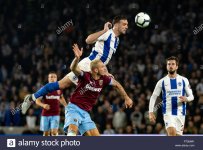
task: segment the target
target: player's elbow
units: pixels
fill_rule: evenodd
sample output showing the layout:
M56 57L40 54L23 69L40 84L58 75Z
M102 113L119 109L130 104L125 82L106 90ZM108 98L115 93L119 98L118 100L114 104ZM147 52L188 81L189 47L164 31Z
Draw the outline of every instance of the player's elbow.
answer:
M91 43L89 36L88 36L85 41L87 45L88 44L92 44Z
M86 38L85 42L86 40L86 44L92 44L96 41L94 41L92 36L90 35Z

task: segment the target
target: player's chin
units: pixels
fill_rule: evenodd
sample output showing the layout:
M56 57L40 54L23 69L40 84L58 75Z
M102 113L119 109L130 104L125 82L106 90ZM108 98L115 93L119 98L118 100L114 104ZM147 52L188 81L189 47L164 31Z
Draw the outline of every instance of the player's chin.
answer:
M126 30L124 30L123 29L122 34L126 34Z

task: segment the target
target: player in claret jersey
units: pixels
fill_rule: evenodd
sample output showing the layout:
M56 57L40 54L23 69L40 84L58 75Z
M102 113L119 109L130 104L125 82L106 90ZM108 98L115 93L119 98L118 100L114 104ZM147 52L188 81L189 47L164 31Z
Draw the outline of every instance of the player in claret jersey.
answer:
M98 129L97 129L95 124L91 119L89 114L88 111L90 111L94 105L103 88L109 85L114 86L123 97L125 101L126 108L131 108L133 104L133 102L126 93L122 86L114 79L106 75L105 76L106 68L106 67L103 62L99 59L94 60L90 64L91 72L87 72L83 71L78 67L78 63L80 58L82 54L82 50L80 50L76 44L74 44L73 49L75 56L75 58L72 63L70 68L73 72L78 78L78 84L75 90L70 99L70 101L67 107L66 108L66 112L65 116L66 118L64 127L64 131L67 132L68 137L69 136L74 136L76 135L78 131L83 135L83 134L89 136L98 136L99 134Z
M64 108L67 104L64 98L61 90L56 90L58 91L54 91L46 95L41 98L38 98L35 103L43 108L41 117L40 126L40 130L43 131L43 135L46 136L50 136L50 135L54 136L58 135L58 131L60 119L60 107L59 102L64 105ZM57 80L57 76L55 72L50 72L48 75L48 81L49 83L58 81ZM43 102L41 101L42 99L43 101Z

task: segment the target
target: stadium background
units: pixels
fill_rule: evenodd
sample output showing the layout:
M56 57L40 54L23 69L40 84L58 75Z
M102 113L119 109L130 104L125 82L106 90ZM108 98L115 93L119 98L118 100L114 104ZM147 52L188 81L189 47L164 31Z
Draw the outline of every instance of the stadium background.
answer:
M165 134L165 131L160 107L157 111L157 120L156 124L151 125L147 117L149 99L157 81L167 73L165 67L165 58L174 55L180 58L179 74L186 76L189 80L194 93L195 99L192 103L188 104L186 122L184 132L186 134L203 134L203 73L203 42L202 29L194 33L194 30L203 26L203 1L199 0L178 1L144 0L110 1L106 0L88 1L59 0L55 1L49 0L1 0L0 3L0 134L42 134L39 130L40 114L41 110L38 106L33 105L26 115L22 115L18 109L18 107L22 102L25 95L34 92L47 82L47 73L50 71L56 71L60 80L69 70L69 65L73 58L73 53L70 45L76 42L85 48L83 57L87 56L91 51L91 45L85 45L85 38L89 34L102 29L105 22L111 20L115 15L122 14L128 16L129 28L126 35L121 37L119 47L108 66L109 70L124 87L136 104L132 109L128 110L123 109L123 101L117 92L110 88L104 90L92 112L92 118L97 124L101 133L106 134ZM134 19L135 15L141 11L146 11L150 16L152 21L149 27L144 29L135 26ZM74 86L64 91L64 95L67 101L71 93L74 89ZM64 109L61 105L61 118L60 127L63 128L64 118ZM69 22L65 29L60 34L56 32L58 28L62 28L68 22ZM159 97L157 106L161 106Z

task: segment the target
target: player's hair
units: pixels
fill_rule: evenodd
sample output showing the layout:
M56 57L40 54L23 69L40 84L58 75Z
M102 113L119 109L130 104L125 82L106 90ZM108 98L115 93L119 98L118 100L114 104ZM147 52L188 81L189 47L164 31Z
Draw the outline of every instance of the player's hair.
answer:
M56 75L58 74L54 71L50 71L48 74L48 75L51 74L56 74Z
M114 25L120 21L121 20L127 20L127 17L123 15L117 15L119 16L115 16L112 22L113 26Z
M95 68L97 68L99 62L103 62L99 59L95 59L97 60L93 60L90 64L90 69L93 70Z
M167 57L166 62L170 60L175 60L176 62L177 67L179 64L179 58L174 56L172 56L168 58Z

